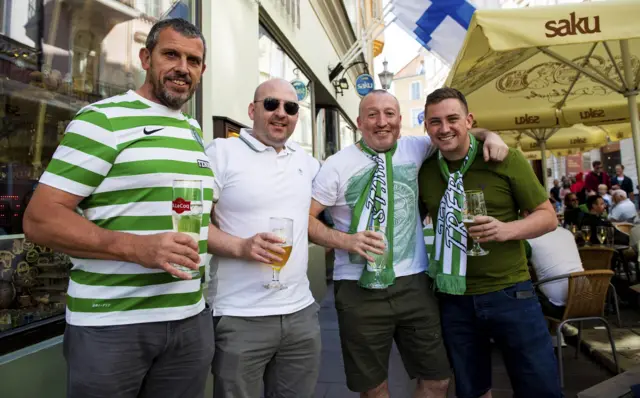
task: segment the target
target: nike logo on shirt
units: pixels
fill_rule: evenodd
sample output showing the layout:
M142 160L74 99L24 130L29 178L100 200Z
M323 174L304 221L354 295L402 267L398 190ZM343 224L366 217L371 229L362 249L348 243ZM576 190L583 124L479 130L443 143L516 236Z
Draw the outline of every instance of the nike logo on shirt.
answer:
M145 129L143 131L145 135L149 135L161 130L163 130L163 128L160 128L152 130L147 130L147 128L143 128Z

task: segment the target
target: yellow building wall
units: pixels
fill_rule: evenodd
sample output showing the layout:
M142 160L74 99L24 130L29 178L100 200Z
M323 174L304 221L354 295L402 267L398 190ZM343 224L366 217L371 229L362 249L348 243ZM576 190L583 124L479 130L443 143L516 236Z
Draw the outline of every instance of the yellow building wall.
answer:
M402 119L402 127L401 134L404 136L420 136L425 134L423 125L413 127L412 110L415 109L423 109L425 100L424 93L424 75L417 75L415 76L394 80L393 84L394 88L394 93L400 104ZM422 83L421 98L418 100L411 100L411 84L418 81Z

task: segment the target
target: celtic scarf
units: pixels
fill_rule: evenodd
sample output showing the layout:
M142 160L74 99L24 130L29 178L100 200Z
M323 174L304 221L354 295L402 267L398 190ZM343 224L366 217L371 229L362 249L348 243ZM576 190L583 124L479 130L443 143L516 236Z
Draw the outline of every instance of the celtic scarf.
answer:
M395 277L393 266L393 245L394 223L393 205L394 201L393 186L393 175L392 158L396 148L396 143L389 151L382 153L378 153L369 148L364 141L360 139L358 146L362 152L374 162L374 168L366 189L360 194L352 211L352 219L348 233L353 234L366 230L373 226L385 226L385 233L388 243L386 265L380 276L382 283L388 287L394 283ZM369 288L374 280L375 273L364 266L359 282L360 287ZM366 260L357 254L350 253L350 262L357 264L366 264Z
M447 163L439 150L438 159L441 175L447 183L447 188L441 200L438 212L435 235L435 252L428 271L431 278L435 280L437 288L442 292L455 295L462 295L466 292L467 231L462 221L463 216L462 211L465 199L463 181L463 176L474 161L478 149L477 140L470 134L470 148L464 160L460 169L452 174L449 171Z

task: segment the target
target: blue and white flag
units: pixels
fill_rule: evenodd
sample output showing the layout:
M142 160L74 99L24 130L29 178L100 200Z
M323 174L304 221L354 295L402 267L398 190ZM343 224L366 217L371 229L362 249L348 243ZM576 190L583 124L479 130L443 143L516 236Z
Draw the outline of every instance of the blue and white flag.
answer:
M452 66L463 43L472 16L475 10L474 6L466 0L391 0L392 12L395 17L395 23L426 48L437 55Z

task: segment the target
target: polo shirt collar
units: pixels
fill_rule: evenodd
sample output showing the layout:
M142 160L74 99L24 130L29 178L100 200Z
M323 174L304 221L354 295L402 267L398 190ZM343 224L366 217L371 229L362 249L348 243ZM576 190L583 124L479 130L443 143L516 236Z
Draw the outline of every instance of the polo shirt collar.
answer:
M253 136L252 129L247 129L243 128L240 133L239 138L253 150L256 152L264 152L268 147ZM295 153L296 150L289 139L285 144L285 149Z

